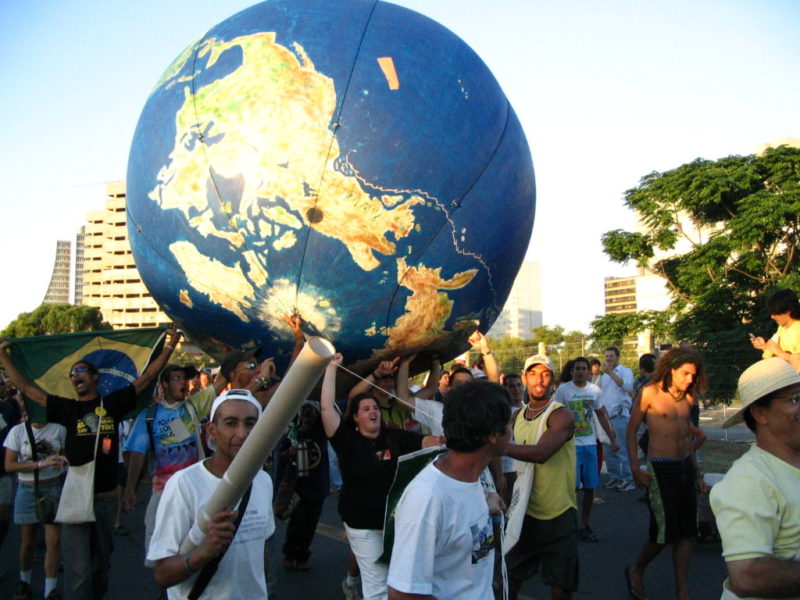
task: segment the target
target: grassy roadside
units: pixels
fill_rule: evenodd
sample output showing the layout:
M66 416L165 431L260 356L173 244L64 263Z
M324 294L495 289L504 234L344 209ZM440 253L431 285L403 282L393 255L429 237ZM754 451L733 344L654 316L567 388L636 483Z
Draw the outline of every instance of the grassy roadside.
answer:
M700 467L703 472L708 473L726 473L734 461L742 455L750 448L750 444L746 443L740 443L712 440L708 439L699 450L700 458Z

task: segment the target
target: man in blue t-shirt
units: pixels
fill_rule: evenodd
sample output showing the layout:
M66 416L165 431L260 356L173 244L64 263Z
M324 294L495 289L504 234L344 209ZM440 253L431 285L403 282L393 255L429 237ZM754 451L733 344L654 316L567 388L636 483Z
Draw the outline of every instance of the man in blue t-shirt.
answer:
M123 497L123 507L128 513L134 509L136 502L136 491L146 455L151 452L153 459L152 494L145 514L145 555L152 535L156 512L166 481L176 472L205 458L200 436L201 429L200 422L208 416L213 401L226 380L220 378L207 388L195 394L188 400L189 382L198 373L193 366L172 365L166 366L159 378L163 394L162 399L138 413L124 450L130 453L127 483Z

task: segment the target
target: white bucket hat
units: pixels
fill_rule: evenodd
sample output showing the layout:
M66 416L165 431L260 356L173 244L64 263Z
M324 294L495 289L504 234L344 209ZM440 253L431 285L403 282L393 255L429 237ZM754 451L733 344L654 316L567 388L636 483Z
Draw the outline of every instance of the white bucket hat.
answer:
M722 424L722 428L727 428L742 422L745 410L754 402L775 391L800 383L800 375L784 358L772 357L754 363L743 372L738 381L738 393L740 397L742 406L738 411L731 416Z

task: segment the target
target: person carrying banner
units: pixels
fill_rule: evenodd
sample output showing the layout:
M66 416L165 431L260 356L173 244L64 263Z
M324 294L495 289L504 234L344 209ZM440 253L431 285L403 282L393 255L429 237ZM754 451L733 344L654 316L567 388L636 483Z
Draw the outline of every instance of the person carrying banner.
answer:
M0 364L6 371L10 380L30 400L46 408L46 421L66 426L65 454L69 465L78 466L96 461L93 481L95 522L63 524L62 529L62 543L70 551L63 554L66 600L98 600L104 597L108 587L109 560L113 547L114 506L116 498L118 440L118 423L125 415L136 407L136 395L144 390L163 368L182 336L177 330L167 330L168 340L160 354L156 356L134 382L102 397L98 390L99 372L95 365L84 360L76 361L69 370L69 377L78 400L51 395L33 384L17 369L7 352L12 343L0 338ZM69 504L69 499L62 496L61 504Z
M215 452L211 457L178 472L167 481L157 513L156 525L147 556L154 564L156 582L167 589L168 600L183 600L192 596L201 599L252 600L267 600L267 593L263 557L264 544L275 528L272 507L273 488L271 480L265 472L259 471L235 510L223 510L212 516L205 536L197 524L197 514L209 500L255 425L261 413L261 405L249 390L233 389L221 394L213 403L206 431ZM180 548L187 536L195 546L191 551L181 554Z
M386 578L388 571L386 565L377 562L383 551L382 531L384 522L386 500L395 475L399 456L439 443L440 438L385 427L377 401L370 393L358 394L350 399L343 419L334 405L336 370L344 359L338 352L327 366L322 384L320 408L323 426L338 456L343 480L338 506L339 513L343 521L350 545L360 568L364 600L385 600L387 596Z
M406 488L396 508L394 545L388 574L389 600L401 600L414 598L461 599L482 600L493 597L494 536L492 520L480 479L481 474L492 460L503 455L511 437L509 393L499 384L481 380L468 383L451 390L444 398L443 426L448 451L421 471Z

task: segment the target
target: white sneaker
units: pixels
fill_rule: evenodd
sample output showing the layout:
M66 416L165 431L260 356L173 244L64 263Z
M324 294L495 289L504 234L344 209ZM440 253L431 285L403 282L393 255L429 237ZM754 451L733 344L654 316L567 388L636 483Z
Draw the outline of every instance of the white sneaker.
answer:
M341 586L346 600L363 600L363 597L360 584L360 579L359 583L353 586L349 586L346 579L342 581Z
M622 482L620 483L622 484L617 487L617 491L622 492L627 492L632 491L636 489L636 485L632 482L630 481L626 481L628 482Z
M611 478L613 479L611 479L605 483L603 487L606 489L616 489L621 485L624 483L620 480L616 479Z

